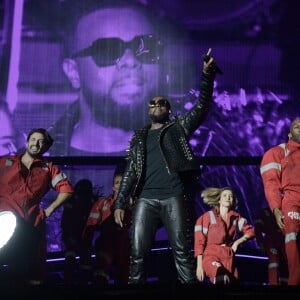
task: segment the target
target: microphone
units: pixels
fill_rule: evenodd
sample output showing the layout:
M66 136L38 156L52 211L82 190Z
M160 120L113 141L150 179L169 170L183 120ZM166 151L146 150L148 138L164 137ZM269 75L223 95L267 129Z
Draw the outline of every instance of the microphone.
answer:
M214 70L217 73L222 75L223 74L222 70L218 67L216 63L213 61L211 65L211 66ZM202 57L203 61L207 63L209 60L210 58L211 57L206 54L202 55Z

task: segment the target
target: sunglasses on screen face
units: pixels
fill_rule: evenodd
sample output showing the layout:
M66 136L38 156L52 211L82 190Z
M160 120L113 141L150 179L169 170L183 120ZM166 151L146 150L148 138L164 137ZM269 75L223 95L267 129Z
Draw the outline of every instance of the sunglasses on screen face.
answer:
M157 63L160 59L162 54L163 48L162 42L157 38L152 35L141 35L137 36L130 41L126 42L119 38L101 38L94 41L91 46L83 49L77 52L70 57L74 58L79 57L84 57L91 56L97 66L102 67L107 66L114 65L119 58L123 56L126 49L131 49L138 60L143 63L148 64L153 64Z
M170 109L170 107L169 102L165 99L161 99L157 101L151 100L148 105L150 107L148 108L163 107L167 107L165 108Z

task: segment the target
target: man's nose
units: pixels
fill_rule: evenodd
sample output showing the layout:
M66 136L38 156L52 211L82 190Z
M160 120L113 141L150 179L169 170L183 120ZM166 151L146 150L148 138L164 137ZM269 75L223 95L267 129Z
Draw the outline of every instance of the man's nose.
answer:
M141 63L137 58L132 50L128 48L129 49L125 49L124 54L117 60L116 64L119 69L128 68L139 68L141 67Z

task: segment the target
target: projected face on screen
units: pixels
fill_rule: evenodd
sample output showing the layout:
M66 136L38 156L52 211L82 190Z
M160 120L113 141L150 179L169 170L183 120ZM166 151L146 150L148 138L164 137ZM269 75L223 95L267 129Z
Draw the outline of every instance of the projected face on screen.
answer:
M160 81L160 62L163 51L163 42L155 31L146 15L136 9L118 7L120 8L107 8L94 11L82 17L76 26L70 48L70 57L65 58L63 62L63 69L73 88L78 91L78 105L70 132L69 154L84 154L119 155L124 153L134 129L141 127L149 121L147 115L147 104L149 99L158 92ZM53 136L57 137L59 130L54 128ZM66 126L65 119L62 126ZM66 143L67 138L62 142ZM54 146L54 155L56 151Z

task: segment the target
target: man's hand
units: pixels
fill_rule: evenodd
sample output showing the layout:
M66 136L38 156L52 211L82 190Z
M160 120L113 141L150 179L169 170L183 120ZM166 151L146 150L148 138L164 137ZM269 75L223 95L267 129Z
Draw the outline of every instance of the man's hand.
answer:
M283 223L284 216L282 212L279 208L275 208L273 211L273 213L275 217L276 221L278 225L281 230L284 228L284 221Z
M121 227L123 227L123 223L125 212L123 209L116 209L114 212L114 218L116 223Z
M223 74L222 70L218 67L215 61L211 56L212 49L210 48L209 47L207 54L203 55L203 71L204 73L208 73L212 70L219 74Z

